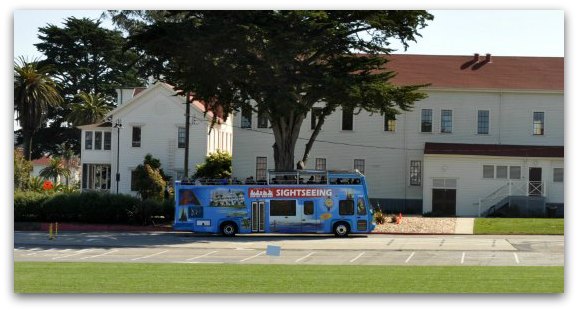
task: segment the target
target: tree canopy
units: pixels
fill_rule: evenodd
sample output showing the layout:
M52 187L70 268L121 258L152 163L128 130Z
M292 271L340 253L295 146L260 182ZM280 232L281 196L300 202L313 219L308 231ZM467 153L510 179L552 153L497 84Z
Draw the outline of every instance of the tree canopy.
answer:
M420 36L418 30L426 26L433 16L425 11L120 11L111 11L111 15L116 24L129 32L129 46L138 50L145 64L143 73L152 75L172 85L183 93L190 92L198 99L204 101L207 109L217 105L223 109L224 115L243 109L252 109L268 115L275 140L273 147L276 170L294 170L294 151L303 120L316 102L325 103L303 156L305 162L325 118L339 108L353 110L357 113L362 110L391 116L412 108L414 102L426 97L419 90L420 86L395 86L390 81L396 74L387 69L388 55L392 50L389 46L392 40L400 40L405 47Z

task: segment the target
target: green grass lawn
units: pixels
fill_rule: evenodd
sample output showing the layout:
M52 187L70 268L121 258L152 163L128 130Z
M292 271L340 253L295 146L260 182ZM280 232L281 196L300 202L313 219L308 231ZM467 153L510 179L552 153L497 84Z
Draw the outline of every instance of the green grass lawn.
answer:
M128 263L70 263L14 262L14 289L16 293L562 293L564 289L564 267L527 267L449 266L343 266L317 265L234 265L212 264L160 264Z
M564 235L564 219L554 218L476 218L474 226L474 234L543 234Z

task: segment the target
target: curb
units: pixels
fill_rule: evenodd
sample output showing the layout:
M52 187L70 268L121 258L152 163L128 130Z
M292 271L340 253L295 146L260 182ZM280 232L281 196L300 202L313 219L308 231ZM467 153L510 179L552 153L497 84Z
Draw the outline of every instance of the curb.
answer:
M155 231L166 232L173 231L172 226L143 226L121 225L84 224L69 223L58 223L58 232L67 231L86 231L84 232L95 231L128 232L149 231ZM44 232L49 230L50 223L14 223L14 231L40 231Z

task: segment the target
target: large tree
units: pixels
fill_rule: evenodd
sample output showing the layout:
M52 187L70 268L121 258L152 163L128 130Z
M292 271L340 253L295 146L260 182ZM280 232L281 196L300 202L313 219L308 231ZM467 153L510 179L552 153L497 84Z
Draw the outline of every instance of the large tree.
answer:
M49 74L50 66L41 65L36 61L28 61L20 57L14 65L14 107L16 114L16 119L20 125L23 141L23 152L26 159L31 160L31 154L33 138L45 121L49 108L58 106L63 102L56 83Z
M107 29L101 26L101 21L83 18L68 17L62 26L49 24L38 29L40 43L35 44L36 48L45 55L44 63L52 65L54 69L54 77L62 86L62 94L65 100L65 104L50 113L51 127L60 127L67 118L78 95L82 92L89 94L101 94L106 97L116 97L115 89L122 86L138 86L143 84L142 80L138 78L135 68L136 54L129 50L124 49L125 45L125 39L120 31Z
M207 109L221 108L225 115L241 109L252 109L268 115L275 140L273 147L276 170L293 170L295 161L294 151L303 121L315 103L324 102L317 125L310 138L302 158L305 162L326 117L340 108L358 113L362 110L391 116L412 108L414 102L426 96L418 91L420 86L394 86L390 81L395 74L387 69L387 55L393 51L389 48L390 40L400 40L405 47L419 36L418 30L426 26L433 16L424 11L166 11L130 11L116 12L112 11L113 21L131 33L128 41L146 57L148 73L173 85L184 93L191 92L196 98L204 101Z
M67 120L76 126L95 123L103 119L106 114L113 108L112 102L99 93L95 94L81 92L77 95L77 99L71 106L71 111L68 115Z

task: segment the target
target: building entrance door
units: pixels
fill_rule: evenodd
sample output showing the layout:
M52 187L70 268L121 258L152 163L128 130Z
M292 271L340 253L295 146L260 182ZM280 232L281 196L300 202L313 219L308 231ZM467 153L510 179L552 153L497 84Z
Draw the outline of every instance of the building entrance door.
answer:
M528 188L529 186L528 192L529 196L543 196L542 168L540 167L530 167L529 170L529 183Z
M449 216L456 216L456 189L432 189L433 193L432 194L432 213L436 215Z

